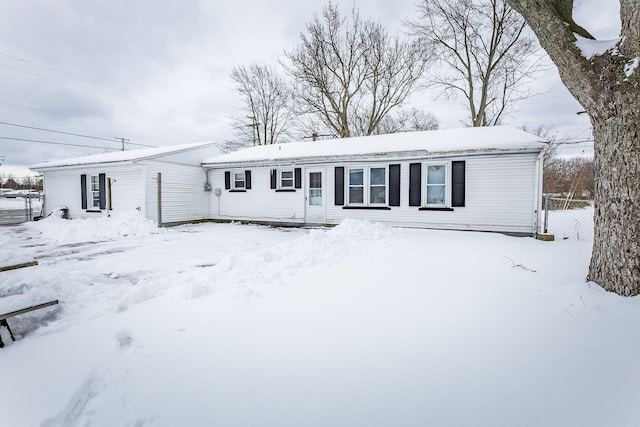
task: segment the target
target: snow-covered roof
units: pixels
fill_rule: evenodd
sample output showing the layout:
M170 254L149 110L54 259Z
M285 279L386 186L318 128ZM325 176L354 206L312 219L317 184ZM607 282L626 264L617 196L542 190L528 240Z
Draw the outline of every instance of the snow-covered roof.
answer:
M39 170L57 167L110 163L134 161L154 158L165 155L208 146L218 146L215 142L209 141L201 142L151 148L126 151L120 151L65 159L41 163L30 166L30 169Z
M306 160L329 158L344 158L393 155L401 156L414 154L433 155L474 152L541 151L547 143L541 138L518 129L506 126L496 126L494 127L467 128L401 133L342 139L296 142L280 144L255 146L226 154L217 155L204 160L202 165L209 165L269 161Z

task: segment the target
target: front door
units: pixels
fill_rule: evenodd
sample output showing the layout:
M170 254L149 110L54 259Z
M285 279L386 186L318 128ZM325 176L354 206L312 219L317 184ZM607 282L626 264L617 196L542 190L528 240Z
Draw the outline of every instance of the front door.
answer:
M315 169L311 170L307 170L306 182L305 207L305 222L311 224L321 224L326 222L326 209L325 182L324 171L321 169Z

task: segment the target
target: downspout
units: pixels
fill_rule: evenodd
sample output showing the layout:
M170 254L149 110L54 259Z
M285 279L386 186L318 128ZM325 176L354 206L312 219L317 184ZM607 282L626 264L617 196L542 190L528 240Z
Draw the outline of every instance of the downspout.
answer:
M535 178L534 197L534 210L535 214L534 227L534 237L541 233L540 226L540 220L542 209L542 203L543 177L544 155L544 151L541 151L537 157L536 162L536 166L535 170L536 174Z

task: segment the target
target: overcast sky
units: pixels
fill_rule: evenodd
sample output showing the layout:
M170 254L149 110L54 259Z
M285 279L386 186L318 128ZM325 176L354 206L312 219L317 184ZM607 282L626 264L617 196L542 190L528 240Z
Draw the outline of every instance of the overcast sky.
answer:
M39 162L102 152L105 147L118 148L120 143L41 131L13 125L28 126L109 139L124 137L133 143L156 146L208 140L223 141L233 136L230 125L232 117L239 114L240 100L229 77L232 66L259 62L276 66L285 49L292 49L307 24L326 2L281 0L210 1L158 0L153 1L91 0L61 0L55 1L5 0L0 5L0 160L5 159L0 173L9 171L8 165L29 165ZM588 117L575 115L581 109L565 89L553 68L534 85L545 93L520 104L519 110L505 120L506 124L536 126L542 124L550 126L561 135L579 139L590 137ZM577 21L599 38L611 39L619 34L617 0L576 0ZM345 14L354 3L363 16L378 20L391 32L400 31L402 19L416 17L414 0L357 0L338 2ZM459 127L466 116L458 101L434 100L434 93L422 92L411 97L411 105L431 111L441 120L441 128ZM79 147L4 139L17 138L91 146ZM576 146L577 150L588 149L585 144Z

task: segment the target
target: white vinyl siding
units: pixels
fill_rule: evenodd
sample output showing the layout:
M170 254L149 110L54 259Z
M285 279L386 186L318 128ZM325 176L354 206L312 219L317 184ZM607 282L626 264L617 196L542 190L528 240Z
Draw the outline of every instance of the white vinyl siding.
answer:
M452 212L432 211L421 211L416 207L409 206L409 164L419 160L393 161L389 163L401 164L400 181L400 207L391 207L391 211L369 210L350 210L334 204L334 173L327 173L328 204L327 209L327 223L338 224L345 218L366 219L386 224L440 229L463 230L494 231L521 233L535 233L535 185L537 152L527 154L491 155L465 157L461 156L443 161L431 160L422 164L422 206L426 205L425 177L427 164L450 164L450 160L465 161L466 174L465 207L455 207ZM451 168L448 166L446 174L448 181L451 177ZM445 193L450 197L451 191L449 184ZM345 186L349 178L345 169ZM345 202L347 194L345 189Z
M117 211L130 211L143 208L145 200L144 187L144 179L141 167L120 166L116 167L74 168L46 171L44 173L45 215L62 207L66 207L71 218L94 217L100 214L95 212L88 213L81 208L81 184L80 176L84 174L87 178L86 190L87 198L87 210L94 211L99 210L99 193L97 197L97 204L93 207L91 187L92 187L92 176L99 180L99 173L105 173L107 179L111 179L112 183L111 190L112 210ZM110 192L106 191L106 195L108 198Z
M212 192L204 192L205 174L201 167L160 162L147 162L145 163L146 201L146 217L157 222L158 210L157 173L161 172L161 183L162 223L167 224L204 219L208 218L208 202Z
M222 191L219 197L215 196L215 188L224 190L224 171L230 169L214 169L209 172L210 180L213 190L210 194L209 216L213 219L228 220L238 220L286 223L304 223L305 197L304 191L275 192L270 187L272 167L251 167L252 189L245 192L238 192Z
M209 197L212 193L204 191L205 173L200 165L203 159L221 153L218 147L210 145L160 155L153 159L131 159L126 161L113 163L60 166L53 168L43 168L45 192L45 215L61 207L68 207L70 218L93 217L106 214L106 209L101 212L87 212L81 209L81 175L86 175L87 210L94 211L91 184L91 177L104 173L106 178L106 186L111 178L111 192L107 189L106 194L107 200L110 194L113 211L141 211L146 218L157 222L157 172L162 173L162 214L164 223L173 223L205 219L209 217Z

